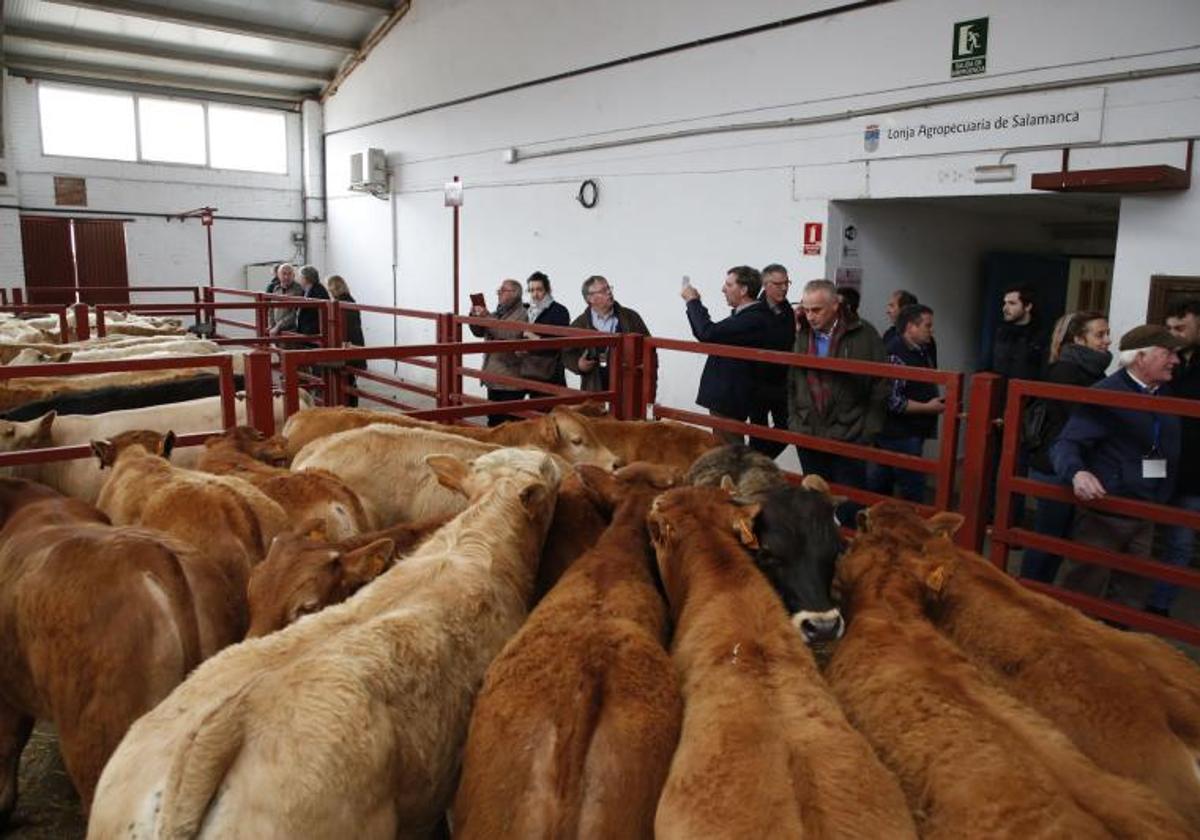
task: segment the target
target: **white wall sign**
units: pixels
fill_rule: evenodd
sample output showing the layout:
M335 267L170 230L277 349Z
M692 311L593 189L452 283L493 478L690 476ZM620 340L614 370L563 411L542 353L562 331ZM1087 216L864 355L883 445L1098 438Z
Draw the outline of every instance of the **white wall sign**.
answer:
M860 122L863 155L855 155L855 159L894 157L991 149L1004 149L1098 141L1101 136L1104 96L1104 88L984 99L866 118Z

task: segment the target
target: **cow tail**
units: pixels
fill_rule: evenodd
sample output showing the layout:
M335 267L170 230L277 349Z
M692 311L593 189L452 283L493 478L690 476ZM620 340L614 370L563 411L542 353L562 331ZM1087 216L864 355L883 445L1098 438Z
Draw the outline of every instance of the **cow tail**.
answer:
M585 662L580 674L573 715L568 719L568 727L556 746L554 761L556 769L558 806L554 834L558 836L570 836L579 834L580 805L582 801L583 779L587 758L604 705L605 685L604 664L599 661Z
M175 621L180 635L183 658L181 681L204 659L200 638L198 608L186 576L184 566L187 561L187 554L194 553L194 549L179 543L170 542L165 546L166 564L159 579L165 590L169 593L171 602L176 606Z
M210 808L214 805L224 778L241 750L244 742L244 699L250 686L246 686L234 696L224 698L206 714L174 757L163 787L163 800L156 833L158 837L183 839L196 837Z

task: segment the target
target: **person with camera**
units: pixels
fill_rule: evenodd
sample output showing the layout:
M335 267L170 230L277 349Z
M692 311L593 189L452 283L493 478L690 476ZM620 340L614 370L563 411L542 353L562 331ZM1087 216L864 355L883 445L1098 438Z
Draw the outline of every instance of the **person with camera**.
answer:
M569 326L576 328L611 333L631 333L649 336L649 331L640 315L636 311L622 306L614 299L612 286L606 278L600 275L592 275L583 282L581 291L587 307ZM562 352L562 361L567 368L581 377L580 389L587 391L608 391L610 381L607 351L601 348L590 348L582 352L577 349L567 349Z
M515 322L512 330L472 325L469 328L473 335L491 341L517 340L522 338L523 329L518 325L527 323L527 310L522 300L522 287L518 281L510 278L502 281L497 290L498 303L495 312L489 313L485 306L478 303L473 304L470 310L471 317L485 317ZM486 353L483 368L483 372L513 377L521 377L521 357L515 352ZM521 400L526 397L526 391L501 383L485 383L489 401L497 402ZM487 426L491 427L516 418L505 414L489 414Z

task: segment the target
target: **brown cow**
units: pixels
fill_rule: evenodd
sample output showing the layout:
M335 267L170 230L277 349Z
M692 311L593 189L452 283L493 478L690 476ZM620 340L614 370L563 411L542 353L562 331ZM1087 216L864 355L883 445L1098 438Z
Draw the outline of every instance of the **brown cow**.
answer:
M668 465L686 471L696 459L710 450L722 445L722 441L709 431L669 420L639 421L598 418L591 420L591 427L597 438L624 462L647 461Z
M937 627L1014 696L1048 718L1102 769L1146 783L1200 830L1200 670L1176 649L1150 636L1119 631L1088 618L1075 609L1024 587L977 555L958 549L948 538L962 518L946 513L924 521L909 505L893 502L876 505L863 517L866 530L923 551L904 555L934 586L927 591L927 610Z
M248 587L250 622L247 638L262 636L282 628L302 617L343 601L391 567L395 561L417 548L453 517L448 515L410 524L403 524L340 541L327 541L320 520L310 520L295 531L285 532L275 538L265 560L252 570Z
M851 720L865 734L900 780L923 836L933 838L987 837L1036 838L1182 838L1190 835L1178 816L1142 784L1102 771L1046 720L999 688L933 627L922 613L927 582L897 555L904 550L886 536L867 534L858 537L839 565L838 576L850 617L849 630L834 652L828 671L829 681Z
M235 646L201 666L169 698L135 723L104 769L88 828L92 837L194 837L203 830L207 836L353 838L426 837L439 822L452 796L472 702L488 665L525 618L538 558L561 477L553 459L543 452L505 448L482 456L468 466L444 456L429 456L443 479L471 494L471 506L406 559L350 599L273 634Z
M591 419L560 405L547 414L535 419L516 421L491 428L468 425L452 425L420 420L402 414L353 408L318 408L294 414L285 424L283 435L287 438L289 454L294 457L311 441L338 432L380 423L457 435L497 446L510 447L534 446L560 456L569 463L588 463L611 471L624 463L598 441L591 429Z
M653 579L653 557L646 534L645 515L659 487L652 472L642 472L650 481L620 480L593 467L578 466L579 477L605 512L612 512L612 523L594 546L570 568L491 665L475 705L464 754L463 771L453 811L455 836L463 838L528 837L652 837L655 808L679 734L681 702L672 665L664 647L667 629L665 609Z
M818 672L813 656L793 627L775 592L740 544L753 541L753 520L758 505L737 506L720 488L692 487L670 491L657 498L647 519L675 628L672 656L681 678L685 707L682 735L658 808L654 834L664 838L836 837L853 838L915 838L915 829L899 787L864 740L850 726Z
M174 434L131 430L106 441L93 441L93 449L102 465L113 469L102 489L96 506L116 524L141 525L163 531L198 549L213 577L204 581L190 580L202 617L200 632L202 646L209 653L242 639L247 625L246 588L251 567L265 556L269 541L286 525L286 515L279 505L249 484L234 477L218 476L175 467L166 460L174 441Z
M269 438L250 426L237 426L221 435L208 438L197 466L199 470L218 475L231 475L247 481L281 506L291 519L301 522L316 518L323 520L325 533L333 540L342 540L370 530L375 526L358 495L336 476L323 470L290 471L277 465L288 461L285 441L278 436Z
M194 550L160 533L139 528L113 527L97 509L30 481L0 478L0 640L0 775L0 825L7 817L16 801L18 760L36 718L55 721L66 769L86 811L104 764L132 722L166 696L202 658L195 608L185 570L198 563Z

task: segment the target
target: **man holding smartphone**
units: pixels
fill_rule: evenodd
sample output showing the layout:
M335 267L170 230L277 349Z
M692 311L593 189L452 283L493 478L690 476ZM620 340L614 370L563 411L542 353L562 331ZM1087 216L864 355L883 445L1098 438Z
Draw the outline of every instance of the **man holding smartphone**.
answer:
M473 317L490 317L500 320L506 320L521 324L527 323L527 311L522 299L522 286L516 279L504 279L497 290L498 304L496 311L490 314L472 294L472 306L469 313ZM521 377L521 357L513 352L485 354L483 372L515 377ZM470 325L471 334L489 340L521 340L523 331L519 326L509 330ZM526 395L525 389L514 389L510 385L498 384L486 384L488 400L498 402L524 399ZM495 426L514 418L509 414L488 415L488 426Z
M575 328L611 333L632 333L650 336L649 332L643 320L636 311L622 306L615 301L611 284L602 275L592 275L583 282L581 291L588 308L569 325ZM581 379L580 389L587 391L603 391L610 387L609 370L607 352L598 348L591 348L581 353L578 349L563 350L562 358L564 365L573 372L579 374Z

